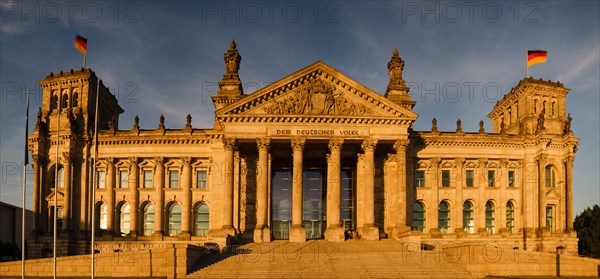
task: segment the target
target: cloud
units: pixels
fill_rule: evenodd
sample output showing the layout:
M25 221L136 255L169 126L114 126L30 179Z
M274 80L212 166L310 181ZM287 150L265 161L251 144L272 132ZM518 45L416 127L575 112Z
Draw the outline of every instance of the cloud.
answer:
M572 62L570 66L565 73L561 74L558 79L564 83L568 83L572 81L581 75L587 69L592 66L597 66L600 58L600 39L596 44L596 45L586 51L580 53Z

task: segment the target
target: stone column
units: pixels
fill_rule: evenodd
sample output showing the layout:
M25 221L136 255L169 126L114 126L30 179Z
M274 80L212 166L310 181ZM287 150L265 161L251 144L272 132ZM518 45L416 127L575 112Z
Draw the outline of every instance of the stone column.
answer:
M129 165L128 188L130 191L130 230L129 235L133 237L137 237L137 230L140 223L138 219L139 195L138 191L139 183L139 174L138 157L131 157L129 160Z
M33 229L36 233L40 231L40 220L41 204L40 199L41 193L40 170L41 167L39 154L32 154L32 160L33 162L32 167L34 171L33 186Z
M394 231L394 237L398 238L402 236L406 233L412 229L407 225L406 215L407 217L407 177L406 168L407 170L406 154L407 148L410 142L410 139L400 139L395 142L393 146L396 152L397 166L397 182L398 186L396 191L397 193L397 207L398 205L396 227Z
M156 192L155 217L155 222L154 226L155 230L154 234L154 238L157 238L158 240L162 240L164 223L163 221L164 205L164 191L163 191L165 175L164 158L162 157L155 157L154 160L155 167L154 170L154 189Z
M503 157L500 161L500 168L498 168L496 176L498 178L496 186L500 188L500 199L497 203L496 212L497 220L496 227L498 228L498 232L504 235L508 233L508 230L506 224L506 205L508 201L506 195L508 184L508 164L509 160Z
M235 232L233 225L233 205L234 195L233 197L234 179L233 175L234 173L234 153L237 148L237 140L234 138L223 138L224 154L225 158L224 162L225 182L223 189L223 213L222 228L224 231L224 233L234 236Z
M293 153L293 170L292 193L292 227L290 233L290 242L306 242L306 231L302 224L303 210L303 191L302 187L303 181L303 151L306 139L304 138L292 138L291 142Z
M110 235L114 232L114 216L115 212L114 197L115 177L115 173L114 158L110 157L106 159L107 168L106 181L105 180L106 186L106 192L107 214L107 231Z
M375 171L374 152L378 141L374 138L369 138L364 140L360 147L364 150L365 162L364 200L364 223L361 238L368 240L379 240L379 228L375 226L374 219L375 215L374 208L374 192L375 186L374 175Z
M254 232L254 243L267 242L271 242L271 232L268 223L268 180L269 172L268 159L271 142L271 138L260 138L256 140L258 151L258 162L256 172L256 185L257 189L256 204L256 226Z
M565 193L566 194L565 205L566 231L570 233L570 232L574 232L572 215L573 205L572 181L572 175L573 163L576 156L570 155L564 160L566 173Z
M546 229L545 219L546 215L546 187L545 183L546 181L545 172L545 168L547 161L547 154L541 154L537 157L538 167L538 226L539 233L543 233Z
M182 203L182 230L179 236L180 240L181 239L189 240L191 235L191 227L192 207L191 193L192 183L192 176L191 157L182 157L182 172L181 179L182 195L181 199Z
M64 181L64 190L63 216L62 231L69 231L71 224L71 194L72 196L71 189L71 157L69 152L63 152Z
M344 141L343 139L331 139L328 145L330 152L328 160L327 192L327 228L325 232L325 240L332 242L340 242L345 240L344 229L340 224L340 199L341 159L341 151Z

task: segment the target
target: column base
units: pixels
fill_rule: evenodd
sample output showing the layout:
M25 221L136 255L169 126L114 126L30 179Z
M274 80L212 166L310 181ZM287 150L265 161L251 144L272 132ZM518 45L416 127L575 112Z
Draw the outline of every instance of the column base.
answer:
M178 236L178 240L191 240L191 236L190 232L186 231L182 231Z
M362 234L360 238L363 239L373 241L377 241L380 239L379 236L379 228L373 225L365 225L362 230Z
M209 238L225 238L225 239L236 236L236 232L234 228L230 226L224 226L220 229L211 229L209 232Z
M290 243L291 242L306 242L306 232L305 228L300 225L293 225L290 231L289 238Z
M255 243L271 242L271 232L269 227L267 226L266 226L262 228L256 228L254 231L254 235L253 239Z
M345 241L345 230L341 226L337 226L335 227L331 227L326 229L324 233L325 239L326 240L330 242L341 242Z
M406 225L398 225L394 228L393 233L394 238L399 239L409 235L410 231L411 233L411 228Z

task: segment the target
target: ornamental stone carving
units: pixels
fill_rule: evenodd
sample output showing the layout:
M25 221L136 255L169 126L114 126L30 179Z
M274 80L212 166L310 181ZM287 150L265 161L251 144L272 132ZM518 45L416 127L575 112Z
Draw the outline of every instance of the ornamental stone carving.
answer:
M366 152L367 151L374 151L378 142L378 140L374 138L368 138L363 141L361 145L362 150Z
M234 138L223 138L223 145L226 150L236 150L237 148L237 140Z
M393 148L396 152L396 153L405 152L410 142L410 140L408 139L399 139L394 143Z
M271 139L269 138L258 138L256 139L257 147L259 150L264 149L269 150L271 145Z
M335 86L329 84L319 79L316 79L303 86L295 89L288 94L292 97L287 97L280 101L275 101L275 103L265 109L268 114L300 114L323 115L350 115L361 116L371 111L362 104L353 102L345 98L342 93L337 90Z
M291 145L293 150L296 151L301 151L305 148L304 147L306 140L305 138L292 138L291 141Z
M333 150L337 150L337 151L341 150L344 142L344 139L339 138L335 138L330 140L328 145L329 149L333 151Z

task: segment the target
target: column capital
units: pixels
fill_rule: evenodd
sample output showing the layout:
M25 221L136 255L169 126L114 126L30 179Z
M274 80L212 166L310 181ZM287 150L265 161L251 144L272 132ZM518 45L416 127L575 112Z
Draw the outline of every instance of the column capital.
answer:
M291 140L291 144L293 151L303 151L306 142L306 138L300 137L296 138L292 138Z
M229 150L233 151L237 149L237 139L232 137L228 137L222 139L225 150Z
M62 157L60 161L64 164L71 164L73 160L72 161L71 153L69 152L62 152Z
M137 166L138 164L138 157L129 157L129 163L130 167Z
M488 159L486 158L480 158L478 161L478 167L481 168L485 168L487 167Z
M271 146L271 138L267 137L263 138L258 138L256 139L257 147L259 150L266 149L268 152Z
M506 158L502 158L498 161L500 162L500 166L503 168L506 168L508 166L509 160Z
M567 165L572 165L575 159L575 156L573 155L570 155L566 156L563 160L563 162L569 164Z
M344 143L344 139L342 138L334 138L329 140L328 146L330 150L330 151L337 150L335 151L339 151L341 150Z
M361 145L362 150L366 152L367 151L374 151L378 142L379 141L375 138L368 138L364 140Z
M401 153L406 151L410 142L410 140L408 139L399 139L394 143L393 147L396 152L397 153Z
M439 157L434 157L430 158L430 167L434 167L435 168L439 167L439 166L441 163L441 158Z
M536 161L537 161L542 165L544 165L548 160L548 155L544 153L541 154L536 157Z

